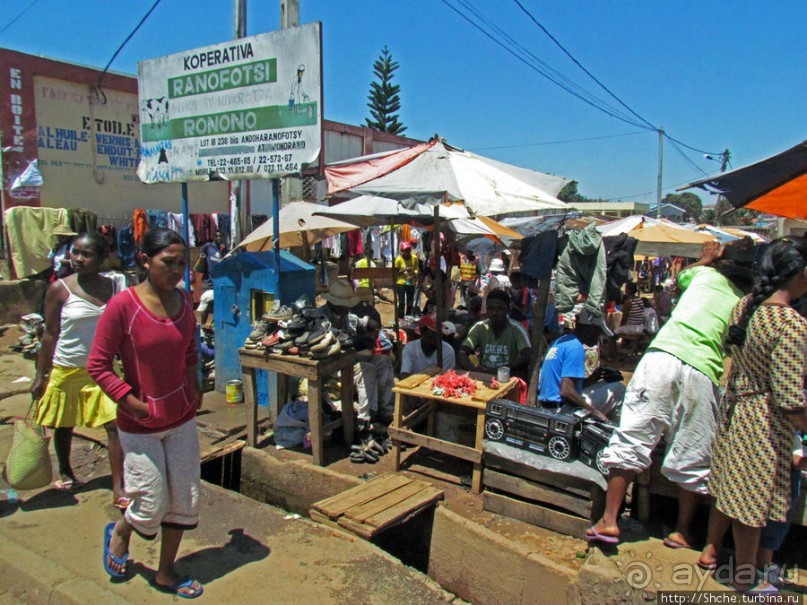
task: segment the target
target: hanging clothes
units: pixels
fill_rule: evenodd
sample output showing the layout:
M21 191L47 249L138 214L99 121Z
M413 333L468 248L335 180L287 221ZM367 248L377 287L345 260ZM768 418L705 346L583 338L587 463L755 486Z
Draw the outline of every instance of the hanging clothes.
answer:
M168 229L168 212L161 210L147 210L147 217L148 223L150 228L159 228Z
M62 208L41 208L22 206L6 209L4 216L14 273L19 279L40 273L52 266L47 257L57 239L52 235L54 229L59 226L66 226L68 222L68 211Z
M184 232L185 228L184 221L184 217L182 213L168 213L167 221L168 223L168 228L176 232L184 238L185 236ZM188 238L187 245L190 247L197 247L194 227L191 221L188 221Z
M361 229L356 229L348 232L347 233L348 246L347 244L348 255L351 259L364 254L364 248L362 240L362 234Z
M86 209L80 208L72 208L68 210L70 228L77 233L92 232L97 230L98 217L96 213Z
M595 317L601 317L606 281L606 257L601 235L594 224L589 224L583 229L568 234L557 264L556 277L555 305L558 312L563 313L570 311L578 301L579 294L587 296L584 306Z
M145 209L135 209L133 216L133 231L134 243L136 246L140 246L144 236L149 227L146 211Z
M634 254L638 241L624 233L616 236L603 238L603 242L606 252L606 290L605 297L606 301L620 301L622 296L621 290L625 283L630 280L630 272L634 265Z
M552 229L524 239L519 257L521 272L531 278L536 280L549 279L557 257L558 239L558 232Z
M215 234L215 228L210 214L197 213L193 213L189 215L195 234L196 245L200 246L203 244L214 240Z
M133 268L136 264L136 258L137 246L135 242L134 229L134 225L130 224L118 230L117 242L118 252L123 268Z

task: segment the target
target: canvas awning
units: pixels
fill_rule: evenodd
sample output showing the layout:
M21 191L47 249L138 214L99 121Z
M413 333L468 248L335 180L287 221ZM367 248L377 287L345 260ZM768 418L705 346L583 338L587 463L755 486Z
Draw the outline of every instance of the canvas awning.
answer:
M328 195L349 190L354 193L377 195L401 200L410 209L420 203L433 204L447 202L463 202L472 214L480 216L499 216L551 209L566 210L569 206L554 196L569 180L505 164L453 147L436 138L427 143L396 151L362 157L325 166L325 174L329 184ZM553 194L538 186L539 181L553 189Z
M640 215L636 215L597 227L604 237L615 236L624 233L638 240L635 256L678 256L692 258L699 258L702 246L704 242L717 240L716 236L693 231L677 225L669 221L655 219Z
M691 183L679 189L698 187L710 192L722 195L736 208L742 207L789 218L807 220L807 139L790 149L751 165L737 169Z

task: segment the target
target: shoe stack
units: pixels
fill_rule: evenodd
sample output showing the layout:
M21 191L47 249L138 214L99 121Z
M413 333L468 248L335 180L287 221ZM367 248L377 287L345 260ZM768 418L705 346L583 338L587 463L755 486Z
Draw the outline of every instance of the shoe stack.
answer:
M358 443L351 446L350 461L354 463L366 463L375 464L385 454L392 449L392 441L387 434L387 427L383 423L377 422L370 423L368 420L359 420L358 425L359 430L364 436L360 439Z
M272 308L253 325L253 329L243 346L248 349L263 350L278 354L294 355L316 359L324 359L338 354L342 351L352 349L353 343L349 335L334 328L328 320L318 314L305 297L301 297L291 307L283 305L276 301Z

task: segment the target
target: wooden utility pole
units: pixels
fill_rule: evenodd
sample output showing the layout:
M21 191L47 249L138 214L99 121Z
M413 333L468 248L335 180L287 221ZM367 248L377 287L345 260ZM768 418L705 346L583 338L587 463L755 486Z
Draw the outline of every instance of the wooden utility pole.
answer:
M659 139L658 162L657 192L657 219L662 217L661 203L662 195L662 180L663 158L663 142L665 131L661 126L658 130Z

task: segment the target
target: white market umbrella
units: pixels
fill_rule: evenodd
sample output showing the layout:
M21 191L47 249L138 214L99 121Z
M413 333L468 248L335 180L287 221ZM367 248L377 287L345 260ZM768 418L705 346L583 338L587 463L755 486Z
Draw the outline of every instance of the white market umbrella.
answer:
M329 184L328 195L347 190L361 194L371 194L394 198L403 201L408 208L420 203L462 202L473 215L496 216L554 209L565 210L570 206L554 197L569 180L493 161L451 146L436 138L427 143L387 153L358 158L325 166L325 174ZM537 182L544 182L557 190L552 194L537 186ZM536 176L528 179L530 172Z
M402 224L432 225L434 221L434 207L426 204L418 204L412 209L406 208L401 201L379 196L364 195L329 207L320 207L315 214L344 221L362 227L377 225ZM463 204L441 204L437 206L439 217L445 220L450 230L462 238L478 236L485 236L498 241L508 246L518 240L523 239L521 235L488 217L471 216Z
M335 219L315 214L315 212L325 207L321 205L302 201L294 201L279 210L280 227L279 232L280 248L285 249L293 247L304 247L312 245L330 236L356 229L356 225ZM272 250L274 233L273 220L270 218L245 237L236 248L252 252Z
M597 227L604 238L624 234L639 240L634 255L645 256L679 256L693 258L699 258L703 243L718 239L715 235L690 230L667 220L661 220L639 215L634 215Z

